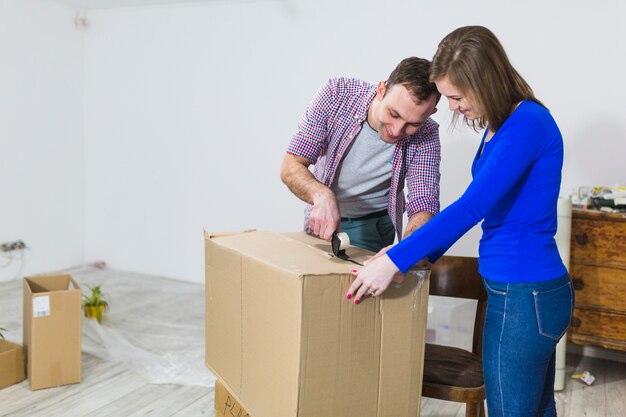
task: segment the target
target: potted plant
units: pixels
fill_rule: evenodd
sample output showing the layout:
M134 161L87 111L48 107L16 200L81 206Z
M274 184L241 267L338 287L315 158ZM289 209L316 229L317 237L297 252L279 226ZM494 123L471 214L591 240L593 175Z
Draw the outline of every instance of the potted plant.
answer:
M107 296L103 293L101 289L101 285L97 285L93 287L87 287L90 291L89 295L83 294L83 299L82 303L84 310L85 317L90 318L96 318L99 324L101 323L104 311L108 309L108 301L106 300Z

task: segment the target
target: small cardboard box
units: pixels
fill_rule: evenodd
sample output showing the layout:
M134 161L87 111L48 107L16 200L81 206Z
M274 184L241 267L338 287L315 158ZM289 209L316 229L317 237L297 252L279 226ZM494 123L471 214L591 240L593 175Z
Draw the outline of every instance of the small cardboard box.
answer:
M222 382L218 379L215 384L215 395L214 408L218 417L234 416L239 417L252 417L243 407L233 394L229 392Z
M436 296L430 296L429 299L426 342L436 344L456 347L470 351L472 350L474 322L477 303L476 300Z
M81 289L74 279L69 275L28 276L24 278L23 287L24 300L23 305L23 335L27 374L31 389L34 390L81 382Z
M267 232L251 231L242 233L213 235L205 234L206 296L206 366L218 376L244 409L254 417L309 417L330 416L353 417L419 417L428 293L428 271L412 271L402 284L392 284L380 298L366 299L357 306L345 296L353 278L351 270L360 266L330 256L330 243L301 233L284 235ZM349 247L347 255L362 261L372 254L367 251Z
M21 345L0 339L0 389L14 384L23 381L25 377L25 367L23 349Z

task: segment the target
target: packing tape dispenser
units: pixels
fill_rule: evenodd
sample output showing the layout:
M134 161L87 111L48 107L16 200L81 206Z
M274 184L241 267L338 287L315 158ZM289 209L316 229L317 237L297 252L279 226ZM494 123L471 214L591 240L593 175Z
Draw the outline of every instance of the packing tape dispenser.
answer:
M346 249L350 246L350 240L348 234L344 232L335 232L332 234L331 245L334 256L343 260L351 262L361 266L363 266L363 264L355 260L350 258L346 253Z

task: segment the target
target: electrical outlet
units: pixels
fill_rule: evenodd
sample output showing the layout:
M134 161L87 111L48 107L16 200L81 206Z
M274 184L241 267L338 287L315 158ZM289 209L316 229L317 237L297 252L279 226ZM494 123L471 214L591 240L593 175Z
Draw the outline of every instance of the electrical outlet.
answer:
M0 252L10 252L24 249L26 248L26 244L21 240L16 240L18 241L13 241L7 242L0 244Z
M26 247L25 243L23 241L19 240L13 243L12 248L14 250L18 250L25 249Z

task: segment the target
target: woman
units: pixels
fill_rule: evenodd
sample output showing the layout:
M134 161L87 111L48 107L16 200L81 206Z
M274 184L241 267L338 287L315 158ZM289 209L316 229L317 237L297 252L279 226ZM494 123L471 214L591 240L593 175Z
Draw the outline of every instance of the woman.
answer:
M550 113L534 95L530 87L511 65L501 44L492 32L480 25L458 28L442 40L433 59L431 78L448 101L456 122L461 115L470 126L485 131L472 165L473 180L461 197L409 237L394 246L384 249L371 259L363 269L355 272L356 277L347 294L357 305L365 296L379 296L392 281L425 257L434 262L461 236L481 220L483 232L479 250L479 269L489 296L483 343L483 364L489 416L556 416L553 391L556 344L568 327L573 307L573 293L570 278L559 255L554 238L557 225L557 206L563 158L563 144L560 132Z

